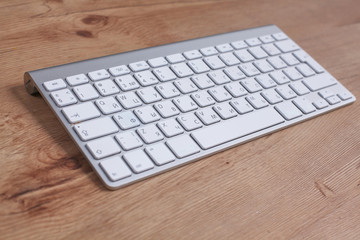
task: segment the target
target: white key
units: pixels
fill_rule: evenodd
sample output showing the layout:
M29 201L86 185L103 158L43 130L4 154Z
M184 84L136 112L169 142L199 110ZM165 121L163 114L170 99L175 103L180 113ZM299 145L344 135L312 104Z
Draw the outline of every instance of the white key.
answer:
M130 69L135 72L146 70L150 68L148 64L144 61L138 61L140 62L136 62L129 64Z
M280 103L274 107L286 120L291 120L298 117L302 116L302 112L290 101L285 101L287 102Z
M158 165L163 165L167 163L171 162L175 160L175 156L173 154L169 149L164 143L158 143L145 148L146 153L147 153L154 162Z
M220 70L216 70L218 71L213 71L209 73L208 74L208 75L215 83L219 85L222 84L227 83L231 81L229 77L222 71Z
M283 40L285 41L281 41L275 42L275 44L282 52L287 53L285 52L290 52L296 50L300 49L298 48L300 47L291 40Z
M171 98L180 95L180 94L179 90L175 87L173 83L170 82L166 83L160 84L155 87L159 93L160 93L163 98ZM185 79L182 79L178 81L181 81ZM191 82L189 78L188 81L190 81Z
M241 82L242 86L245 87L247 91L251 93L256 92L262 90L261 86L252 78L248 78L250 79L246 79L242 81Z
M340 99L344 101L349 99L352 98L351 94L347 91L343 91L337 94L337 95Z
M126 131L128 132L123 132L115 136L116 139L124 150L131 150L142 146L143 144L139 137L132 131Z
M121 66L117 66L110 68L109 67L109 72L114 76L119 76L123 75L128 74L130 73L130 69L125 65L119 65Z
M106 80L95 82L94 86L95 86L98 91L99 91L102 96L106 96L111 95L117 93L121 92L120 91L119 89L112 80L108 79L109 80Z
M336 84L337 82L331 75L327 74L323 74L319 75L316 75L305 79L303 82L311 91L316 91Z
M269 105L268 102L258 93L256 93L246 97L246 99L255 109L259 109L265 107Z
M125 75L120 77L115 78L115 81L118 85L122 91L127 91L139 88L140 85L139 84L134 78L133 76L129 75Z
M239 66L239 67L246 75L250 77L250 76L254 76L260 74L260 71L251 63L245 63L247 64L243 64Z
M195 102L187 95L186 95L174 99L173 101L178 108L183 112L186 112L194 110L198 108Z
M209 57L205 57L204 60L208 66L212 69L219 69L225 67L225 64L217 57L219 56L213 56Z
M209 125L220 121L220 117L210 108L206 108L202 110L200 110L195 113L198 118L199 116L199 118L205 125Z
M264 58L268 56L267 54L261 47L257 46L258 47L253 47L248 49L249 52L257 59L259 59Z
M302 50L300 50L293 53L293 54L300 62L307 63L316 73L320 73L324 72L324 69L312 58L304 51Z
M234 49L230 46L231 45L227 43L225 44L221 44L216 46L216 49L220 52L222 53L231 51Z
M275 57L268 58L267 60L275 69L279 69L287 67L287 64L282 60L281 60L279 56L275 56Z
M293 103L305 114L311 113L312 112L316 110L316 109L306 97L300 97L293 100Z
M293 98L297 96L295 92L288 86L286 85L282 85L284 86L278 86L276 89L276 90L283 98L287 100L288 99L289 99Z
M314 100L313 105L318 109L322 109L328 106L329 106L329 105L326 100L322 99L319 99L315 101Z
M93 140L87 143L86 146L95 159L99 159L107 157L121 152L121 150L119 146L112 137L105 137L99 139Z
M294 82L289 85L293 91L294 90L298 95L302 95L306 94L310 92L308 88L301 82L297 81L299 82Z
M231 46L235 48L236 49L240 49L248 47L248 46L245 42L241 40L242 41L236 41L231 43Z
M175 80L174 83L177 88L184 94L194 92L198 90L198 89L194 83L188 78L184 78L180 80Z
M205 107L211 105L215 103L215 101L207 92L203 91L201 92L199 92L191 94L192 99L201 107Z
M233 53L229 52L231 53L226 53L219 55L220 59L227 65L230 66L235 65L240 63L240 61L235 57Z
M262 75L260 76L259 76L255 78L258 83L264 88L270 88L276 86L276 84L269 75Z
M112 181L117 181L124 178L131 176L131 174L132 174L130 170L127 166L123 161L120 156L114 156L116 157L109 158L101 162L100 165L101 167L110 179Z
M211 87L215 85L213 81L205 74L201 74L193 77L191 77L191 79L196 85L198 87L201 89L203 89Z
M177 63L179 64L175 64L171 66L171 68L175 73L178 77L186 77L192 75L193 75L193 71L184 63Z
M222 102L231 99L231 95L230 94L224 87L220 86L219 87L215 87L208 90L209 94L218 102Z
M239 97L247 94L247 91L242 87L243 86L238 83L240 82L234 82L230 83L226 85L225 86L226 90L228 90L233 97Z
M200 49L200 52L205 56L209 56L217 54L219 52L213 47L208 47Z
M66 80L70 86L76 86L81 84L88 83L89 81L88 77L84 74L78 74L76 75L70 76L66 78Z
M73 90L77 96L81 101L86 101L98 98L100 96L91 84L85 84L83 85L77 86L73 88Z
M280 85L283 84L288 83L290 81L288 77L281 71L276 71L274 72L273 72L269 74L272 79L278 84Z
M243 50L239 50L234 52L235 55L243 62L248 62L254 60L254 58L249 52L244 49Z
M213 108L219 116L223 119L228 119L237 116L237 114L235 110L228 104L230 103L225 103L214 106Z
M152 103L158 101L160 101L162 99L159 93L152 87L145 87L147 88L143 88L136 91L138 95L142 100L145 103Z
M224 69L224 72L233 80L239 80L245 78L246 76L238 67L234 66L233 67L229 67Z
M332 105L336 104L342 101L340 99L338 96L332 96L328 98L326 98L326 100L327 102Z
M143 150L137 150L124 154L124 156L123 156L125 160L133 171L136 173L140 173L148 170L154 168L154 165L150 158L147 156Z
M282 97L273 89L269 89L264 91L260 94L271 104L275 104L283 101Z
M193 50L185 52L182 54L189 60L200 58L202 57L201 53L197 50Z
M176 75L169 69L170 68L165 66L163 67L157 68L153 71L156 76L161 80L159 81L168 81L176 79Z
M167 118L173 116L178 115L180 112L173 103L169 100L168 101L164 101L154 104L155 109L156 109L163 118Z
M167 145L175 155L179 158L183 158L194 154L199 152L201 150L200 149L193 139L192 139L187 135L184 135L174 138L171 139L166 142Z
M274 68L265 60L257 60L259 61L254 61L253 63L262 73L266 73L274 70Z
M298 80L302 78L303 78L302 74L301 74L297 71L295 67L289 67L291 68L284 69L283 72L292 80Z
M66 84L63 79L57 79L49 81L43 83L44 86L47 91L52 91L61 89L66 88Z
M147 106L135 109L134 112L138 118L139 118L141 122L145 124L150 123L156 121L160 119L160 117L151 105L149 105Z
M103 98L95 101L96 104L103 114L109 114L117 112L122 110L122 109L119 103L112 97L106 97L108 98Z
M275 39L279 41L279 40L283 40L288 38L283 32L279 32L279 33L272 34L272 35Z
M158 141L162 140L164 138L162 134L158 128L154 125L146 125L148 126L138 128L137 131L137 132L144 142L148 144Z
M284 119L272 108L266 108L258 110L240 117L236 117L208 127L194 131L191 135L195 140L201 147L203 149L208 149L239 138L266 128L277 125L284 122Z
M50 95L57 105L57 106L61 107L69 105L76 103L77 103L77 99L75 97L71 92L69 89L62 89L64 90L59 90L51 93Z
M279 57L290 66L292 66L297 64L300 62L290 53L286 54L284 54Z
M139 82L142 86L147 86L152 85L158 83L158 79L154 76L152 72L148 71L141 71L143 72L138 72L134 74L135 77Z
M96 81L109 78L110 76L110 74L104 69L100 69L102 70L93 71L88 73L88 77L89 76L91 80Z
M158 126L163 133L164 133L166 137L172 137L183 133L184 131L183 129L175 119L167 119L169 120L162 121L158 123Z
M253 46L260 45L261 43L261 41L257 38L256 37L254 38L246 39L245 41L249 46Z
M66 107L65 106L62 110L63 113L70 123L74 123L83 121L98 117L100 116L100 112L99 111L94 105L92 102L85 102L87 103L83 103Z
M136 95L134 92L128 92L126 93L120 94L116 96L117 100L120 102L123 107L123 108L128 109L143 105L142 104L141 101Z
M273 42L276 40L270 35L265 35L258 38L264 43L268 43Z
M230 102L230 105L240 114L244 114L253 111L253 109L249 103L244 99L246 98L240 98L236 100Z
M168 63L164 57L156 57L158 58L149 59L148 62L150 66L154 68L159 67L161 67L167 65Z
M166 56L166 59L171 63L177 63L185 61L185 59L183 55L179 53L175 54L174 54Z
M209 71L210 69L204 62L202 59L198 59L190 61L189 60L188 64L192 70L196 73L203 73Z
M117 114L116 113L113 117L116 122L120 127L122 130L126 130L131 128L139 126L140 124L139 120L136 117L131 111L126 111L128 112L124 112Z
M177 119L181 125L186 129L184 130L191 131L198 128L202 127L202 123L201 122L193 113L188 113L190 114L185 114L178 117L177 118Z
M311 68L306 64L301 64L297 66L296 65L296 69L305 77L309 77L310 76L315 75L315 73L313 69Z
M86 141L118 132L119 130L117 126L113 120L111 118L107 117L102 117L104 118L99 118L76 124L74 127L74 129L82 141Z

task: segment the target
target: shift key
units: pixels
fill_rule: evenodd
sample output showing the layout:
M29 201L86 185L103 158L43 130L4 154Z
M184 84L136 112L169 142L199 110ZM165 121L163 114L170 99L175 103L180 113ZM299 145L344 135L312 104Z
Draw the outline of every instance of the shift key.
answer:
M326 74L319 74L321 75L316 75L305 79L303 82L311 91L316 91L321 89L327 87L334 85L337 83L336 79L331 76L332 75Z

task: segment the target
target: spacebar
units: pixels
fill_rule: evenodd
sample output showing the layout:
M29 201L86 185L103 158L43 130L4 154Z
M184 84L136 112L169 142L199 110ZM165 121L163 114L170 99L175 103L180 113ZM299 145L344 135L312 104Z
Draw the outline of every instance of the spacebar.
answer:
M194 139L200 146L203 149L208 149L230 141L247 135L284 122L283 118L273 107L268 107L263 109L254 111L254 112L244 115L239 116L201 129L193 132L191 135Z

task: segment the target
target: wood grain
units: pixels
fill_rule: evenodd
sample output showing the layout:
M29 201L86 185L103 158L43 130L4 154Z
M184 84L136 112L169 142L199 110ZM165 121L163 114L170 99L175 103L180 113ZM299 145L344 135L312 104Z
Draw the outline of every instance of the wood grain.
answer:
M159 0L89 1L51 0L47 1L3 0L0 4L0 73L0 239L249 239L358 239L360 235L360 117L359 100L349 106L164 174L113 192L106 190L101 184L41 97L28 96L24 88L22 77L25 71L166 43L268 24L278 25L325 67L359 98L360 41L359 4L358 0L298 1L183 1Z

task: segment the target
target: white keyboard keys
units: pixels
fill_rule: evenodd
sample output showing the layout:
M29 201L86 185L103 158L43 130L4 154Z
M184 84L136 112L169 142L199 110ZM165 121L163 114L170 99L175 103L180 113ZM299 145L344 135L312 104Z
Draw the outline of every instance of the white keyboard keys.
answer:
M136 117L131 111L127 111L117 114L116 113L113 117L116 122L120 127L122 130L126 130L131 128L139 126L140 124L139 120Z
M234 52L235 55L243 62L248 62L254 60L254 58L249 52L244 49L243 50L239 50Z
M220 60L218 56L213 56L209 57L205 57L204 60L208 66L212 69L219 69L225 67L225 64Z
M168 81L176 79L176 76L168 67L164 66L166 67L162 67L154 69L154 73L160 80L161 81Z
M243 64L238 67L246 74L246 75L250 77L253 76L260 74L260 71L251 63L245 63L247 64Z
M299 71L297 71L295 67L291 67L289 68L283 70L283 71L290 79L294 81L294 80L298 80L303 78L302 74L299 73Z
M173 64L176 63L182 62L186 60L185 59L183 55L179 53L175 54L174 54L166 56L166 58L169 62Z
M288 86L286 85L282 85L284 86L278 86L276 89L277 92L286 100L294 98L297 96L295 92Z
M159 84L155 87L158 92L160 93L163 98L171 98L180 95L180 94L179 90L175 87L173 83L169 82L167 83ZM179 80L179 82L180 82L186 79L181 79L183 80ZM189 79L187 80L191 82Z
M201 92L197 92L193 94L191 94L191 98L201 107L205 107L210 105L215 104L215 101L207 92L203 91Z
M292 66L297 64L300 62L292 55L294 54L289 53L288 54L284 54L279 57L290 66Z
M239 97L247 94L247 92L244 87L241 87L243 86L238 83L240 82L233 82L225 85L225 89L234 97Z
M279 104L275 106L275 109L287 120L291 120L299 117L302 116L302 112L290 101L286 101L288 102L279 103Z
M116 142L112 137L104 137L99 139L93 140L87 143L86 146L95 159L100 159L116 154L121 152L121 150L119 146Z
M322 90L321 90L317 93L323 98L327 98L331 96L335 95L335 93L329 89L324 89Z
M107 117L102 117L104 118L99 118L76 124L73 128L81 139L82 141L86 141L118 132L118 128L114 121L111 118Z
M236 66L232 66L234 67L229 67L224 69L224 72L233 80L239 80L247 77L246 76L237 66Z
M326 100L322 99L319 99L315 101L314 100L313 105L318 109L322 109L328 106L329 106L329 105Z
M130 69L135 72L146 70L150 68L148 64L144 61L140 61L138 62L137 62L129 64Z
M294 82L289 85L292 89L293 90L299 95L303 95L311 92L309 90L302 82L298 81L296 82Z
M198 128L202 127L202 123L201 122L194 114L195 113L190 113L188 114L182 115L178 117L177 118L178 122L182 125L185 130L190 131L191 131Z
M291 40L283 40L285 41L281 41L275 42L275 44L281 51L285 53L288 52L294 51L299 49L299 46L296 44Z
M203 89L211 87L215 85L213 81L205 74L201 74L193 77L191 77L191 80L195 83L198 88Z
M140 87L139 83L135 80L133 76L129 75L125 75L120 77L115 78L115 81L118 85L122 91L127 91L139 88Z
M159 93L152 87L145 87L147 88L143 88L136 91L138 96L140 97L143 102L149 104L147 103L152 103L158 101L160 101L162 99Z
M132 131L126 131L128 132L123 132L115 136L116 139L124 150L131 150L142 146L143 144L139 137Z
M219 55L220 59L227 65L230 66L235 65L240 63L240 61L235 57L233 53L226 53Z
M333 105L338 103L341 102L340 98L337 96L332 96L327 98L326 97L326 101L330 104Z
M272 34L272 38L273 36L276 40L280 41L278 40L283 40L288 38L287 35L282 32L280 32L278 33Z
M293 55L301 62L306 63L317 73L323 73L325 70L312 58L305 52L302 50L300 50L293 53Z
M76 75L70 76L66 78L66 80L70 86L76 86L81 84L88 83L89 81L88 77L84 74L78 74Z
M287 67L287 65L279 56L275 56L275 57L268 58L267 60L275 69L279 69Z
M158 79L156 78L152 72L148 71L141 71L143 72L138 72L134 74L135 77L139 82L142 86L147 86L152 85L158 83Z
M92 102L85 102L87 103L83 103L66 107L63 108L62 111L66 118L68 119L69 123L74 123L83 121L98 117L101 115L99 111Z
M134 112L138 118L139 118L141 122L145 124L150 123L156 121L160 119L160 117L151 105L149 105L147 106L135 109Z
M213 47L208 47L200 49L200 52L205 56L209 56L217 54L219 52Z
M270 35L265 35L258 38L264 43L268 43L273 42L276 40Z
M275 104L283 101L282 97L273 89L269 89L264 91L260 94L271 104Z
M259 76L255 78L258 83L264 88L270 88L276 86L276 84L269 75L262 75L260 76Z
M171 68L175 73L178 77L185 77L193 75L193 71L184 63L177 63L179 64L175 64L171 66Z
M193 92L198 90L198 89L194 83L188 78L182 78L184 79L174 81L175 86L184 94Z
M180 110L180 111L185 112L191 111L197 109L198 107L194 101L187 95L186 95L174 99L173 101L175 104Z
M112 97L106 97L108 98L103 98L95 101L96 104L103 114L109 114L121 111L122 109L119 103Z
M272 44L266 44L262 46L262 50L263 48L267 54L271 56L272 56L276 55L281 54L280 50L277 48Z
M106 80L95 82L94 86L95 86L98 91L99 91L102 96L106 96L118 93L121 91L119 89L112 80L108 79L109 80Z
M110 74L104 69L100 69L102 70L93 71L88 73L88 77L89 76L91 80L96 81L106 79L110 77Z
M179 158L183 158L194 154L200 152L200 149L193 139L187 135L183 135L178 137L169 139L166 143L167 145L175 155Z
M231 45L233 47L236 49L240 49L248 47L248 45L243 41L234 41L236 42L232 42Z
M345 91L343 91L337 94L337 95L340 99L344 101L349 99L352 98L352 97L349 92Z
M137 131L137 132L144 142L148 144L162 140L164 138L162 134L158 128L157 129L156 125L152 124L153 125L147 125L143 127L138 128Z
M337 82L335 79L328 74L323 74L319 75L316 75L305 79L303 82L311 91L316 91L326 87L328 87L336 84Z
M267 108L258 110L243 116L232 118L226 121L221 122L205 128L194 131L191 135L195 140L201 147L203 149L208 149L222 144L230 141L247 135L279 124L285 121L273 108Z
M228 119L237 116L237 114L235 110L228 104L230 103L224 103L213 107L213 108L219 116L223 119Z
M175 119L167 119L169 120L162 121L158 123L158 126L162 132L163 132L166 137L172 137L183 133L184 131L180 125L179 124Z
M219 87L215 87L208 90L209 93L217 102L221 102L232 99L230 94L224 87L220 86Z
M255 38L246 39L245 42L250 46L256 46L261 44L261 42L258 38L254 37Z
M206 108L202 110L200 110L195 113L198 118L204 123L202 124L209 125L218 122L221 120L219 116L216 114L212 108Z
M126 93L120 94L116 96L117 100L120 102L123 107L123 108L128 109L143 105L142 104L141 101L136 95L134 92L128 92Z
M86 101L98 98L99 96L98 92L97 92L91 84L86 84L78 86L77 86L73 88L73 90L78 98L82 101Z
M131 176L131 174L132 174L130 170L120 157L121 156L114 156L116 157L109 158L105 160L100 163L100 166L104 171L107 175L111 181L117 181L124 178Z
M182 54L189 60L200 58L202 57L201 53L197 50L193 50L185 52Z
M240 114L244 114L253 111L253 109L249 103L244 99L246 98L241 98L230 102L231 106Z
M165 118L171 117L179 114L180 112L173 103L169 100L167 101L163 101L159 103L154 104L155 109L159 112L162 117Z
M296 65L296 69L305 77L309 77L310 76L315 75L315 73L313 69L311 68L306 64L301 64L297 66Z
M242 86L246 88L247 91L251 93L256 92L262 90L261 86L252 78L251 78L241 81Z
M214 82L218 85L219 85L230 82L232 80L221 70L216 70L218 71L213 71L209 73L208 74L208 75L213 81Z
M234 49L229 45L231 44L226 43L225 44L221 44L216 46L216 49L220 52L222 53L231 51Z
M267 101L258 93L256 93L251 95L247 97L246 96L246 100L256 109L259 109L265 107L269 105Z
M124 154L124 156L123 156L125 160L133 171L136 173L140 173L148 170L154 168L154 165L150 158L147 156L143 150L137 150Z
M276 71L269 74L269 75L276 83L280 85L283 84L290 82L289 78L282 72L280 71Z
M198 59L190 61L189 60L188 64L192 70L196 73L203 73L209 71L210 69L204 62L202 59Z
M257 59L259 59L264 58L268 56L267 54L261 47L257 46L258 47L253 47L248 49L249 52Z
M156 164L157 165L163 165L167 163L171 162L175 160L175 156L173 154L169 149L164 143L158 143L145 148L146 153L150 156L150 157Z
M293 103L305 114L307 114L315 111L316 109L306 97L300 97L293 100Z
M259 61L254 61L253 63L262 73L266 73L274 70L274 68L265 60L257 60Z
M61 107L77 103L77 100L74 95L73 95L69 89L63 89L51 93L50 95L57 105L57 106Z
M47 91L53 91L65 88L66 86L66 84L63 79L57 79L49 81L43 83L43 85Z
M109 67L109 72L114 76L119 76L123 75L128 74L130 73L130 69L125 65L121 65L119 66L114 67L110 68Z
M165 58L161 57L156 57L158 58L149 59L148 62L149 63L151 67L155 68L157 67L161 67L167 65L168 63Z

